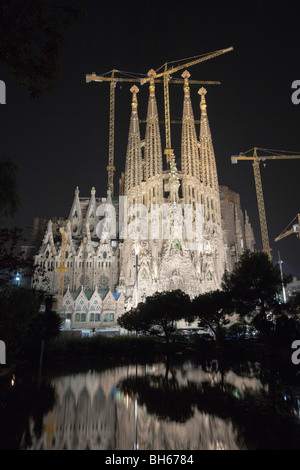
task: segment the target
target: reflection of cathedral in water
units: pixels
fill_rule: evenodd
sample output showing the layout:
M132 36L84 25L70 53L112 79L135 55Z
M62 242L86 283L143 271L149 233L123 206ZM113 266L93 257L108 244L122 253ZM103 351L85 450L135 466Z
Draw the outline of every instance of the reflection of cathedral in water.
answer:
M148 412L146 405L140 405L135 395L122 392L118 385L127 379L159 376L164 377L166 369L164 363L151 366L124 366L100 372L92 372L56 378L52 381L56 391L56 404L54 409L44 417L44 431L40 439L35 439L32 431L32 449L71 450L132 450L137 449L154 450L195 450L240 449L241 445L237 430L230 419L223 419L216 415L201 411L195 406L191 417L184 422L180 422L158 418L155 413ZM194 382L200 388L204 382L212 386L223 383L230 387L234 393L242 398L247 391L260 392L264 388L257 378L241 377L231 371L222 376L216 365L207 371L197 368L186 362L181 369L176 369L176 382L179 390Z

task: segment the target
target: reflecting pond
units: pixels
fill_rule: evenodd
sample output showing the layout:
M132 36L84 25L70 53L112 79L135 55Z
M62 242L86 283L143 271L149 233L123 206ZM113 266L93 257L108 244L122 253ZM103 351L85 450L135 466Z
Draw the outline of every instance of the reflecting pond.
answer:
M0 399L0 449L95 450L193 450L300 449L300 385L295 372L290 374L268 369L257 362L246 362L235 365L224 365L216 360L200 362L186 360L174 363L132 364L102 369L91 368L83 371L46 373L41 380L29 374L10 377L2 386Z

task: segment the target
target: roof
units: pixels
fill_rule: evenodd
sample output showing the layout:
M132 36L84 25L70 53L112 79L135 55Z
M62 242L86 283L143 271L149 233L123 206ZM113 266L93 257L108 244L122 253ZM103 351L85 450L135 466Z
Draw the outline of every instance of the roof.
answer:
M81 290L71 291L70 292L74 300L76 300L76 299L81 292L83 292L88 300L90 300L95 291L89 290L83 290L79 289ZM96 290L103 301L109 291L108 289L106 290ZM113 293L114 297L115 295L115 293ZM115 296L116 299L117 301L117 299ZM118 293L117 295L119 295Z
M119 298L121 294L116 292L112 292L113 295L116 300L118 300L118 298Z

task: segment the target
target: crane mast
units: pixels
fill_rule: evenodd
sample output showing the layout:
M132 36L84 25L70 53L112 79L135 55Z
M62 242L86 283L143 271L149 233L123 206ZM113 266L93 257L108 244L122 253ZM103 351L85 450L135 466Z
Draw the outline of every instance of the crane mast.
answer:
M115 70L113 70L111 76L112 80L110 82L110 106L109 129L109 162L107 167L108 177L108 188L111 192L111 196L113 197L114 189L114 174L115 170L114 161L114 138L115 116L115 92L116 82L112 79L114 78Z
M239 161L253 161L253 168L256 191L257 200L259 216L261 232L263 252L267 253L270 260L272 260L271 251L269 240L265 207L260 170L260 162L266 160L299 159L300 155L258 155L256 150L266 150L254 147L253 152L253 156L246 156L245 153L241 153L238 155L231 155L231 161L234 165Z

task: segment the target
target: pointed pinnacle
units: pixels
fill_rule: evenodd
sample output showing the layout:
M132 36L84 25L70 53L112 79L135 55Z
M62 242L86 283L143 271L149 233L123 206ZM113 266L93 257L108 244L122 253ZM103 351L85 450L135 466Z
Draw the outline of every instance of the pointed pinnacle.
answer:
M203 87L202 87L198 90L198 94L201 96L201 100L200 105L201 111L206 112L206 104L205 95L207 92L207 90Z
M154 81L155 75L156 77L156 73L152 68L150 71L149 69L148 75L150 79L150 85L149 89L151 94L154 94L155 88Z
M135 85L133 85L130 89L131 93L133 93L132 102L132 108L135 109L136 109L138 104L137 103L137 96L136 96L139 91L139 88Z

